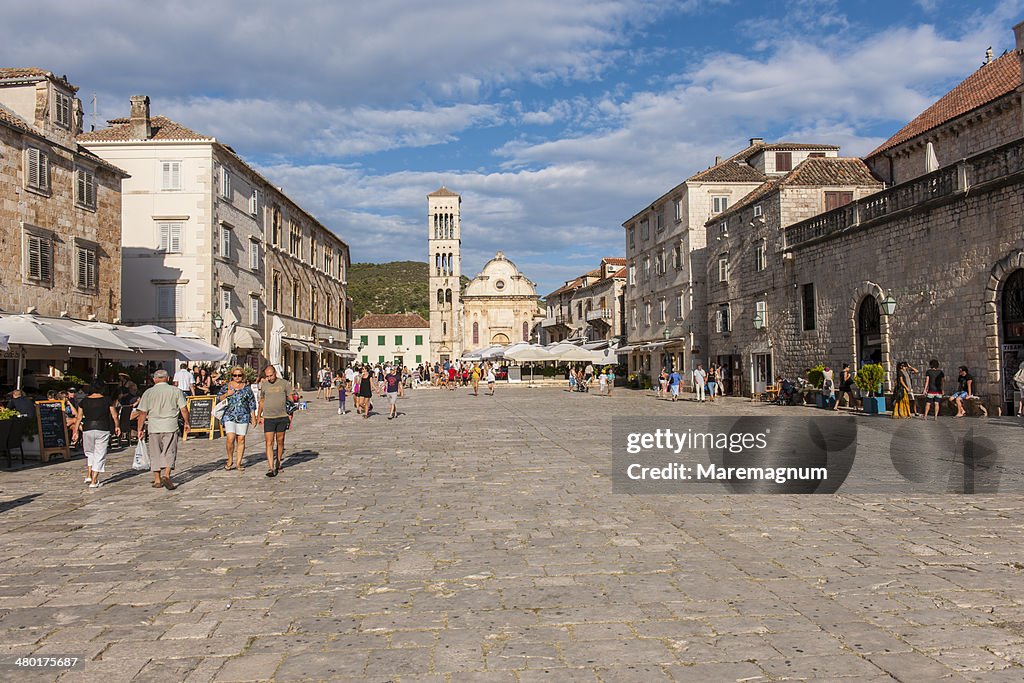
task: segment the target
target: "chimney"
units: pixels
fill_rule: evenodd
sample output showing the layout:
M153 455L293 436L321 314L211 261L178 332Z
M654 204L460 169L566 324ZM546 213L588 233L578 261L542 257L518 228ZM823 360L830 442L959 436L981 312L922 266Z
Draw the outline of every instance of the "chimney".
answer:
M749 142L750 146L754 146L756 145L763 144L764 143L764 139L760 137L752 137L754 138L750 138Z
M1024 20L1012 28L1014 29L1015 36L1016 50L1020 51L1024 51Z
M130 96L130 122L132 139L143 140L147 140L151 138L150 112L150 101L148 96L140 95Z
M721 157L720 155L716 155L714 165L718 166L721 162Z

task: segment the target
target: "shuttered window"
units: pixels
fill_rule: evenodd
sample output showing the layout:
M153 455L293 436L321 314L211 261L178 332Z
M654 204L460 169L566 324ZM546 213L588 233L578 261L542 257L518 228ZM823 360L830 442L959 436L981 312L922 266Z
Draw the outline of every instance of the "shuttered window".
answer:
M76 260L77 286L82 289L94 290L98 288L97 257L96 249L78 246L76 248Z
M222 300L222 310L226 312L231 310L233 303L232 289L227 288L222 288L221 292Z
M853 191L825 191L825 211L830 211L850 203L853 201Z
M72 125L72 101L70 96L60 92L55 93L55 122L63 128L70 129Z
M179 222L164 222L159 224L160 250L169 253L182 253L182 243L183 223Z
M26 169L25 180L28 187L44 192L48 192L50 188L50 183L49 158L46 153L36 148L30 147L25 151L26 165Z
M96 188L95 175L90 171L83 169L76 169L76 202L81 206L92 209L96 208Z
M259 326L260 320L260 313L259 298L256 296L251 296L250 301L249 310L250 324L254 326Z
M181 285L162 285L157 287L158 309L158 317L162 319L173 319L182 315L184 308L184 287Z
M171 190L181 190L181 161L161 161L161 189L166 191Z
M231 177L230 171L227 167L222 165L220 168L220 188L222 197L230 200L232 198Z
M254 239L250 239L249 262L249 266L251 270L259 270L260 266L260 245L258 241Z
M28 234L25 238L26 242L26 275L28 279L44 283L52 282L53 273L53 244L50 238L32 234Z
M257 189L253 189L250 197L249 204L249 213L253 216L257 216L259 211L259 193Z
M775 170L778 172L787 172L792 170L792 152L776 152L775 157Z

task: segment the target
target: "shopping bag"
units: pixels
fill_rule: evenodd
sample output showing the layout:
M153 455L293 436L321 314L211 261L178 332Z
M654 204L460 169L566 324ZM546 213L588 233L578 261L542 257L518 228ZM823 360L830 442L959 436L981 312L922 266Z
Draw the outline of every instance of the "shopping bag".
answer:
M223 422L223 418L225 413L228 406L228 401L226 398L218 402L217 402L213 409L213 414L214 418L218 421Z
M150 469L151 464L147 449L145 440L140 438L136 446L132 466L133 470L141 471Z

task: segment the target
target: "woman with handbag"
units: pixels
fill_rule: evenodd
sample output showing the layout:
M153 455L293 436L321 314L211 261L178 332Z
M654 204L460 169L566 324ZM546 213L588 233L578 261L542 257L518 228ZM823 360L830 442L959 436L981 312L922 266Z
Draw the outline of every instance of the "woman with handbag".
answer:
M243 463L245 448L245 439L249 425L256 423L257 402L250 385L246 382L244 369L236 364L229 372L229 382L223 386L218 394L219 403L214 408L215 415L222 411L219 417L226 439L227 460L225 470L231 470L234 462L237 471L244 471Z
M100 487L99 476L105 469L105 461L112 431L119 437L121 432L113 402L103 394L104 385L100 382L95 380L88 388L89 394L79 403L73 433L75 441L81 433L84 451L87 459L87 476L85 481L91 489Z

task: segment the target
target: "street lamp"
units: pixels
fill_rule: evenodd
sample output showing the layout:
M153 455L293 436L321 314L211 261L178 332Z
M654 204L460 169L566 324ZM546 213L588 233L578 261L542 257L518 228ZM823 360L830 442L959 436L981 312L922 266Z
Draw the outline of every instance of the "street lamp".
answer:
M670 329L666 327L663 332L663 337L665 341L669 340L671 336Z
M896 306L896 300L892 296L890 291L885 298L881 301L881 305L883 312L887 315L891 315L894 313Z
M753 324L755 329L759 330L764 328L764 321L761 315L759 314L754 317Z
M214 326L218 333L219 333L223 326L223 317L217 312L212 313L212 321Z

